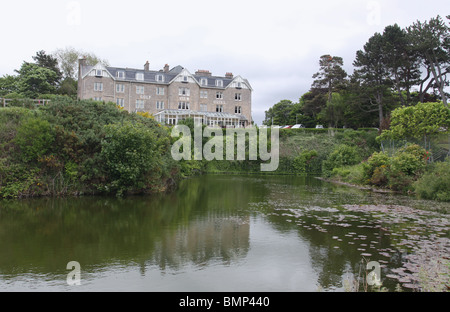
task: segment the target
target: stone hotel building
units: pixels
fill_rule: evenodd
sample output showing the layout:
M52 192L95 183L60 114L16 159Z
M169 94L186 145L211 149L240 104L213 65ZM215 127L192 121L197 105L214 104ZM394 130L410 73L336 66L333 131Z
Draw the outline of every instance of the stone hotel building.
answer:
M156 120L162 123L174 125L179 121L188 118L193 118L196 123L202 123L209 126L236 127L245 127L251 125L251 101L252 89L248 81L240 76L235 76L231 73L227 73L223 76L213 76L208 70L199 70L193 74L181 66L177 66L171 69L166 64L162 70L150 70L148 61L142 69L106 67L99 63L94 66L86 66L86 60L80 58L79 62L78 85L78 98L113 102L130 112L148 112L155 116Z

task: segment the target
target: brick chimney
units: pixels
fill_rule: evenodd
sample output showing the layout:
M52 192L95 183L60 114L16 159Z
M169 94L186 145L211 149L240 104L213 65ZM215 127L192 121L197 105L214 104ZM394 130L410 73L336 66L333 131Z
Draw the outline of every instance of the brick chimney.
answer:
M78 88L77 95L78 99L81 99L83 94L82 93L82 73L83 75L82 68L87 65L87 61L86 57L81 57L83 58L78 59Z
M210 70L197 70L195 73L195 75L204 76L210 77L211 76L211 72L208 71Z
M150 65L148 61L147 61L144 66L144 71L149 71L149 65Z
M169 72L169 65L167 64L165 64L164 69L163 69L165 73Z
M231 72L227 72L225 75L226 78L232 79L233 78L233 74Z

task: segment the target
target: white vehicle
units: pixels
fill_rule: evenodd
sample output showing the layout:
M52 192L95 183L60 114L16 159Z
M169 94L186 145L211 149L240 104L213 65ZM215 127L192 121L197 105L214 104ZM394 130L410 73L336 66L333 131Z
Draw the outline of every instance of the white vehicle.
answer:
M304 125L300 124L295 124L297 125L292 126L292 129L304 128Z
M323 129L323 125L316 125L316 129Z

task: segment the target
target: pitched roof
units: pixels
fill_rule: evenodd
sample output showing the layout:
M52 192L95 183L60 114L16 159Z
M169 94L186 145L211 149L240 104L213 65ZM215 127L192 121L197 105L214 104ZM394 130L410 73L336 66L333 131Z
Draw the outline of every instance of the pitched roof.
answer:
M179 65L169 70L168 72L151 70L147 71L143 69L124 68L107 66L109 67L104 67L114 79L121 81L134 82L139 82L161 84L168 84L179 75L180 75L185 68ZM191 75L201 87L218 88L227 88L233 81L236 77L232 78L219 76L213 76L206 74L197 74ZM96 66L82 66L81 68L83 77L96 67ZM143 80L138 80L136 74L141 72L144 76ZM201 85L200 83L202 78L207 79L207 85ZM221 87L216 85L216 80L222 80L223 84ZM243 80L251 90L251 87L246 78ZM123 72L124 76L120 77L118 76L118 72ZM156 78L158 75L163 77L162 81Z

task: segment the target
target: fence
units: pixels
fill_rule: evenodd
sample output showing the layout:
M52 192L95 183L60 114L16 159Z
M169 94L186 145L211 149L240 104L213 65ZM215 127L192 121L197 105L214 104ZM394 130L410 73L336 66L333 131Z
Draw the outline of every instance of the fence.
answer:
M11 106L22 106L24 107L32 105L37 106L42 105L46 105L51 101L47 99L12 99L0 98L0 104L2 107Z
M391 156L397 152L401 148L405 147L409 143L416 144L422 147L426 150L430 152L429 162L444 161L448 157L450 157L450 134L442 134L429 137L422 139L416 139L394 140L385 140L380 142L382 151L386 153Z

